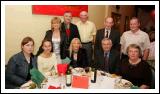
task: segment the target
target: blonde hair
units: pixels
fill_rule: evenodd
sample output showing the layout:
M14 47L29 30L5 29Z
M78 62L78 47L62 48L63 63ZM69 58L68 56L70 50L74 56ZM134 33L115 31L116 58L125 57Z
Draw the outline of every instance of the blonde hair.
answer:
M78 41L80 45L80 49L82 46L81 42L79 38L73 38L70 44L69 49L69 55L71 58L72 50L73 50L72 46L75 41Z
M58 17L53 17L51 20L51 30L52 28L52 24L59 23L61 28L61 19ZM54 29L54 28L53 27L53 29Z
M130 44L127 48L127 55L128 53L130 48L133 48L138 49L139 53L139 57L143 56L142 55L142 52L140 46L139 46L136 44Z

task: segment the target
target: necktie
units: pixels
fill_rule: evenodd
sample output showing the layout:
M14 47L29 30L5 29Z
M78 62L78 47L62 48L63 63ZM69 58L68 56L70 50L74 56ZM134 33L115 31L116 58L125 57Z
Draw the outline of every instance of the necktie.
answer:
M106 30L106 36L104 37L108 38L108 30Z
M107 72L109 72L109 60L108 53L105 53L105 57L104 68L105 66L104 70Z

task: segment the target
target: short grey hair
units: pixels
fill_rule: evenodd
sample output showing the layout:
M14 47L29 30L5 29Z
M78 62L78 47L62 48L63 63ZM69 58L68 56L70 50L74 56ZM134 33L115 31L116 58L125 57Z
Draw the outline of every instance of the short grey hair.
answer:
M103 38L101 42L107 41L111 41L110 42L112 45L112 40L108 38Z

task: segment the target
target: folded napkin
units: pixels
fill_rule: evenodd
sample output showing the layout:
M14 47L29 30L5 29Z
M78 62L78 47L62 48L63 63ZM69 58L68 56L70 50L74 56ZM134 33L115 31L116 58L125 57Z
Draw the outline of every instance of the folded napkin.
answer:
M38 88L40 88L42 82L46 79L44 75L38 70L36 68L32 68L30 71L31 76L31 80L35 83L37 84Z
M51 86L51 85L47 88L50 89L62 89L59 87Z
M62 63L68 63L68 65L71 61L70 58L66 57L65 59L62 59Z
M139 89L139 87L137 86L133 86L135 85L131 86L131 89Z

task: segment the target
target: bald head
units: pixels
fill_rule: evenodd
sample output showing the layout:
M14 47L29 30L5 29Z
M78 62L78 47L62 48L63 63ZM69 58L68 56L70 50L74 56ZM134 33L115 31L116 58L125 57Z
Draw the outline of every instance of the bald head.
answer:
M112 17L106 17L105 19L104 26L105 24L105 28L110 29L111 29L114 24L113 19Z
M80 14L80 19L84 24L88 19L88 13L85 11L81 11Z

